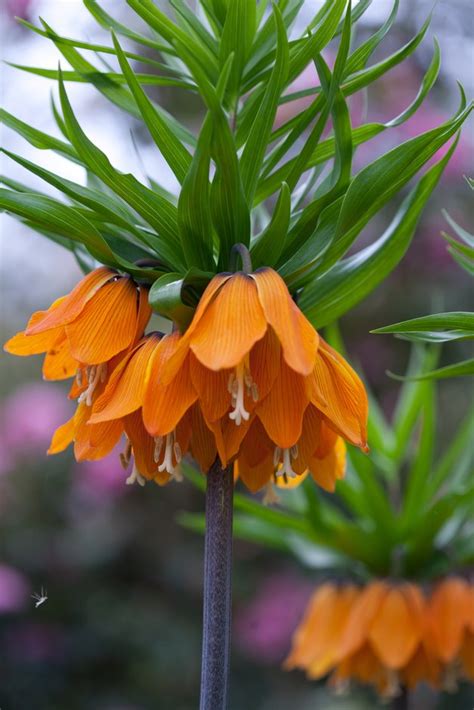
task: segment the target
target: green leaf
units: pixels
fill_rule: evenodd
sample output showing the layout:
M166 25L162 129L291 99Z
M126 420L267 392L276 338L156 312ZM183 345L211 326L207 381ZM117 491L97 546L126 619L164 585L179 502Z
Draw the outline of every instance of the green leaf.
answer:
M96 0L83 0L84 5L102 27L109 31L112 30L117 34L124 36L136 43L149 47L159 52L175 55L175 50L167 44L160 43L153 39L140 34L130 29L126 26L118 22L108 14L103 9Z
M216 167L211 189L211 211L214 225L220 244L218 269L223 271L228 267L232 246L239 242L248 246L250 241L250 214L243 190L236 150L232 133L220 100L219 94L209 82L187 47L177 42L181 55L194 77L199 87L203 98L212 117L213 126L212 153ZM218 83L221 89L225 88L232 62L232 55L223 69Z
M455 434L448 447L434 469L430 483L430 495L433 496L438 493L447 480L451 480L453 473L461 460L465 458L472 459L472 436L474 429L474 406L471 407Z
M219 59L221 68L225 65L231 55L233 55L233 61L227 88L227 92L229 99L229 104L233 106L240 92L240 86L242 75L253 41L256 29L256 4L254 0L232 0L228 5L221 38Z
M82 130L73 112L63 83L60 78L59 88L62 109L68 133L73 144L79 155L95 175L99 178L120 197L138 212L159 233L159 238L147 236L142 232L142 239L156 251L160 259L164 260L170 267L182 265L184 260L180 244L177 238L177 212L176 207L160 196L140 183L133 175L120 173L112 166L106 155L89 140Z
M253 267L266 266L273 267L278 260L282 251L289 225L291 212L291 196L290 191L286 183L282 183L280 195L276 204L272 218L269 224L255 240L250 251Z
M74 82L106 85L110 81L110 86L113 84L126 84L126 79L122 74L115 72L102 72L95 69L93 70L80 72L67 70L62 72L63 80L67 82ZM195 90L194 84L171 77L165 77L152 74L142 73L137 73L134 75L138 84L161 86L173 86L188 89ZM27 66L8 62L9 66L28 73L50 79L57 80L59 75L57 70ZM126 105L130 113L136 115L136 110L131 108L132 105L127 101L123 101L119 104L122 108Z
M49 37L72 67L86 78L100 92L109 100L119 107L137 118L141 120L141 113L131 92L119 83L108 78L106 74L100 72L78 52L72 47L62 41L62 37L55 32L47 23L41 20ZM162 118L179 139L191 145L195 144L193 135L174 118L159 106L155 106L155 110L160 113Z
M106 220L123 227L128 230L135 232L134 222L135 220L133 213L129 211L121 202L99 191L88 188L61 177L21 157L4 149L0 149L6 155L62 192L77 201L100 214Z
M180 193L178 205L178 224L183 251L188 265L194 265L205 270L215 271L215 263L213 253L213 228L210 201L209 177L211 142L213 129L212 122L207 117L203 124L196 148L189 171L185 179Z
M191 321L194 313L194 308L184 303L183 298L184 279L182 275L178 273L168 273L163 275L154 282L149 292L148 300L150 305L154 311L178 324L181 331L184 331Z
M180 183L182 184L191 163L191 155L172 131L156 109L141 87L124 54L114 33L113 41L121 69L134 97L143 119L154 141L168 164L173 171Z
M240 168L244 190L248 203L252 204L255 190L258 180L261 167L277 111L279 97L287 78L289 58L287 36L281 15L276 5L273 5L273 12L277 38L277 49L275 63L260 105L255 115L240 161Z
M430 387L427 383L406 381L401 389L396 405L393 417L393 429L395 437L395 446L391 453L392 459L399 464L406 457L413 429L422 409L425 398L429 393ZM419 346L412 349L408 370L409 376L423 372L435 366L438 360L439 350L432 348Z
M46 196L23 192L18 194L10 190L0 189L0 209L20 216L27 220L61 236L83 244L93 256L103 263L113 266L117 266L117 261L112 251L100 234L88 220L84 217L73 207L66 205Z
M446 313L434 314L401 322L371 331L373 333L393 333L401 335L404 339L431 342L441 342L455 340L460 340L474 338L474 313L466 312L448 312Z
M0 109L0 122L23 137L32 145L36 148L43 150L49 149L54 151L74 162L82 165L82 162L72 145L32 127L28 124L22 121L3 109Z
M422 428L416 447L416 451L413 463L408 473L401 517L401 525L410 527L424 508L429 499L427 495L434 458L434 443L436 439L436 420L435 411L436 403L432 385L426 389L421 412Z
M161 10L150 0L127 0L127 4L152 28L164 39L176 48L176 41L184 43L200 65L202 69L211 80L216 80L218 71L216 58L213 54L203 42L195 38L191 37L189 33L177 25Z
M380 43L390 30L396 18L399 7L399 0L395 0L391 11L387 19L383 25L351 54L345 68L345 76L346 76L364 69L368 60Z
M401 381L424 381L434 379L445 379L455 377L474 376L474 358L471 358L458 363L453 364L412 377L405 377L389 372L386 373L392 378Z
M465 242L468 246L474 249L474 235L470 234L468 231L463 228L453 219L451 217L447 211L443 209L442 212L444 217L459 238Z
M322 269L328 269L342 256L374 214L396 194L437 151L445 143L457 132L471 111L473 106L471 105L439 127L406 142L388 152L360 171L351 182L343 203L333 243L323 258Z
M368 295L392 270L404 255L410 243L425 205L437 184L455 146L453 145L449 152L423 176L419 183L405 199L386 232L374 243L354 255L338 263L322 276L313 278L305 287L299 301L300 306L315 327L319 328L338 318ZM292 287L301 282L301 278L295 281L289 277L288 280ZM305 276L312 265L310 261Z
M170 0L170 4L174 8L178 22L180 22L183 28L189 32L200 43L206 46L213 55L217 58L218 46L214 37L210 34L206 28L200 21L194 11L190 9L184 0Z

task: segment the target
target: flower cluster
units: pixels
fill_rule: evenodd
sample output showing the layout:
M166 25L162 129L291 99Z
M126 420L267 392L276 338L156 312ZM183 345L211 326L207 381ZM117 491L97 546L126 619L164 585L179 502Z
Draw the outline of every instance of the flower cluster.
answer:
M474 586L459 577L443 579L428 592L410 582L375 581L363 588L350 584L339 586L329 583L321 585L313 595L304 617L294 635L292 650L285 663L286 669L303 668L310 679L318 679L331 672L330 683L337 689L344 689L351 680L374 686L380 695L387 697L397 696L401 686L412 689L421 681L448 691L456 689L457 678L474 679Z
M206 472L218 457L223 467L235 463L236 473L253 493L281 477L285 482L310 473L320 486L331 491L345 472L345 440L367 451L366 435L367 399L363 384L344 359L321 338L297 306L280 276L268 267L251 274L240 272L215 275L204 292L186 333L145 333L151 315L146 288L104 266L88 274L69 295L54 302L48 310L33 314L25 331L17 334L4 346L8 352L19 355L46 353L43 368L44 379L55 380L74 377L70 396L79 402L74 416L56 431L48 453L59 453L72 442L77 460L93 460L105 457L125 434L127 442L122 458L125 467L134 458L134 469L127 482L153 480L163 485L173 476L183 456L189 452Z

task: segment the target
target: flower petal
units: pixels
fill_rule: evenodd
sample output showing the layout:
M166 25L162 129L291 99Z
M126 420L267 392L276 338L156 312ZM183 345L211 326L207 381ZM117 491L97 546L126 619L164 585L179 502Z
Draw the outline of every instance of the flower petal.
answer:
M198 406L194 406L191 411L192 423L192 432L190 448L193 456L199 464L202 471L207 472L211 467L216 459L217 453L215 438L207 425Z
M335 430L351 443L364 449L367 449L367 440L366 427L368 412L368 401L364 386L360 379L345 360L334 350L321 339L317 358L313 373L307 380L309 393L312 403L328 418Z
M140 411L135 411L125 417L125 431L131 443L136 469L144 478L155 481L160 485L165 485L170 479L170 475L166 471L158 472L158 463L154 461L155 446L155 442L145 429Z
M173 355L180 342L180 337L178 333L174 333L163 338L156 349L149 371L148 380L143 403L143 417L146 429L153 436L163 436L174 430L179 421L192 404L197 400L197 394L192 384L189 368L189 358L186 359L174 379L166 386L160 383L160 373L164 363Z
M70 378L76 374L79 364L71 355L69 343L64 330L61 327L59 335L48 350L44 359L42 371L44 380L61 380ZM27 336L25 337L39 338L42 334L35 336ZM49 331L50 334L56 331Z
M403 592L403 586L390 588L383 600L372 623L369 634L370 642L381 662L390 669L397 670L404 666L413 655L421 639L421 625L418 615L414 614Z
M302 433L303 416L309 401L306 393L304 378L289 367L282 357L280 367L280 372L269 394L256 408L256 412L263 424L269 437L278 446L282 448L289 448L296 444Z
M50 446L47 452L50 455L59 453L65 450L74 440L75 422L75 416L73 415L69 420L55 430Z
M201 408L206 420L212 422L222 418L229 408L231 400L231 396L228 389L229 378L232 374L232 370L213 371L203 366L191 352L189 359L189 364L191 381L198 395Z
M95 294L94 298L88 301L81 312L75 320L66 326L66 332L70 343L72 356L82 362L92 365L106 362L118 353L130 346L135 336L137 321L137 290L132 280L127 277L106 284Z
M324 458L313 457L309 463L311 474L316 483L329 492L334 492L337 480L344 478L346 466L346 447L345 443L341 437L337 437L334 446Z
M189 338L190 347L200 362L209 369L218 370L236 367L250 351L254 344L264 336L267 326L254 282L250 276L239 272L231 276L207 308Z
M114 369L103 393L95 401L89 423L96 423L126 416L141 407L144 399L146 384L146 374L149 362L160 340L158 334L152 334L138 343L132 351L124 357L122 362Z
M241 481L243 482L250 492L255 493L259 491L270 482L272 481L274 469L272 457L270 454L257 466L251 468L243 456L239 457L234 464L237 473Z
M438 585L433 592L428 605L428 633L434 653L445 663L451 662L459 652L465 627L467 627L473 612L472 603L469 592L469 586L463 579L454 577L445 580Z
M252 275L258 290L258 295L267 321L273 328L281 344L285 360L289 367L303 375L309 375L314 367L319 338L316 331L294 302L283 279L276 272L269 268L264 268L259 270Z
M33 324L29 324L26 333L31 335L49 330L58 326L63 326L73 321L82 311L87 303L105 283L116 276L116 272L106 267L101 267L93 271L83 278L69 294L53 304L43 317L40 322Z
M230 274L217 274L210 282L204 292L199 302L192 321L188 328L181 338L177 348L164 365L160 376L161 380L164 385L168 384L175 376L187 355L191 337L205 312L208 306L214 299L222 287L232 275Z
M353 605L342 637L338 651L338 659L340 660L352 654L360 648L368 638L371 626L388 591L389 587L385 582L377 581L366 586Z
M269 327L264 337L255 343L250 353L249 362L250 375L257 386L258 394L258 401L262 401L266 397L273 385L279 372L281 357L281 350L279 342L273 330ZM246 405L250 410L253 408L251 399Z

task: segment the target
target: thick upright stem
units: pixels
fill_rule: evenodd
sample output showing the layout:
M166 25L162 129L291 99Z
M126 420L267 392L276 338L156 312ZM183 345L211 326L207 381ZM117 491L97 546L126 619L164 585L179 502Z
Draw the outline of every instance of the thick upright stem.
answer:
M218 458L207 474L204 582L203 636L200 710L224 710L227 706L227 697L230 651L231 617L232 527L233 501L233 475L232 466L222 469Z
M392 702L392 706L393 710L409 710L410 700L408 691L404 686L399 695L394 698Z

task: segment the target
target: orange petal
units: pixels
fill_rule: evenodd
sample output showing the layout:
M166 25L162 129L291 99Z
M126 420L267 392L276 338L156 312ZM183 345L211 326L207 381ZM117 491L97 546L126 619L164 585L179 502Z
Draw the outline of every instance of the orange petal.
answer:
M191 452L194 458L199 464L202 471L207 472L211 467L216 459L217 451L214 435L208 427L198 406L194 406L191 411L192 423Z
M466 631L459 651L459 656L462 665L463 673L469 680L474 681L474 634L470 631Z
M235 464L236 470L239 477L248 489L253 493L257 492L270 482L272 481L274 470L272 454L270 455L257 466L253 467L249 466L245 458L242 456L236 460Z
M73 321L82 311L87 303L104 284L116 275L116 272L106 267L101 267L86 275L69 294L52 305L45 314L41 321L35 324L29 324L26 333L30 335L42 332L56 327L65 325Z
M386 583L381 581L377 581L370 584L364 589L354 603L347 621L346 627L341 639L340 645L338 651L338 659L342 659L352 654L360 648L368 638L372 623L389 589Z
M117 420L95 424L89 424L88 420L90 416L91 408L84 403L80 403L77 408L75 416L75 422L74 451L76 460L96 460L104 457L109 454L119 441L123 432L123 424L122 420Z
M210 303L212 302L222 287L227 281L232 274L217 274L210 282L204 292L199 302L192 321L188 328L181 338L178 346L163 367L160 377L163 384L168 384L175 376L187 356L191 337Z
M4 350L11 354L19 356L26 356L44 353L51 348L60 335L64 330L61 326L47 332L34 335L26 335L26 332L21 331L7 341L4 346ZM30 322L39 322L44 314L42 311L38 311L31 317Z
M113 371L102 395L95 401L89 423L95 423L123 417L140 408L143 403L146 384L146 374L149 362L160 340L158 334L153 334L142 340L129 354L124 357L122 361Z
M409 689L413 689L420 683L427 683L436 689L440 689L441 673L441 665L434 656L428 653L426 648L422 645L420 645L413 656L406 665L406 666L399 671L400 675L400 681Z
M420 642L422 634L421 619L414 611L403 592L403 587L392 587L388 591L379 607L370 629L369 636L370 642L381 662L390 669L397 670L404 666L413 655Z
M105 362L131 345L136 332L137 314L137 290L132 280L127 277L106 284L87 302L82 311L75 320L66 326L66 332L70 343L72 356L80 361L91 365Z
M316 331L294 302L283 279L276 272L269 268L263 268L251 275L257 286L259 298L267 321L273 328L282 346L285 360L289 367L303 375L308 375L313 371L318 345L318 335Z
M69 420L59 427L54 432L50 446L47 452L50 455L59 453L65 450L74 440L75 422L75 416L73 415Z
M278 375L280 367L281 353L279 342L273 330L269 327L264 337L255 344L250 352L249 361L250 374L258 389L258 401L263 401L271 389ZM250 400L246 406L247 409L252 409L252 403Z
M467 626L473 612L469 592L469 585L462 579L454 577L441 582L434 590L428 605L428 632L434 653L445 663L451 662L457 655L461 644L464 630Z
M245 438L240 448L242 457L245 458L246 462L250 468L256 467L269 456L273 457L274 445L268 436L260 420L255 416L250 422ZM248 423L242 422L239 428L234 425L234 429L239 429Z
M206 420L212 422L222 418L229 408L231 401L231 396L228 389L229 378L233 370L222 370L217 372L204 367L191 352L189 359L190 375L192 383L198 395L201 408Z
M338 433L355 445L365 449L367 445L366 427L368 412L368 401L364 386L360 379L345 360L321 339L317 358L313 373L307 380L312 403L326 416Z
M160 373L163 365L174 352L179 343L180 334L174 333L163 338L157 348L150 366L147 385L143 403L143 417L146 429L153 436L163 436L174 430L179 421L197 398L197 394L192 384L189 368L189 358L186 359L174 379L166 386L160 383Z
M323 424L320 413L314 406L309 405L306 409L304 414L303 421L302 433L297 445L298 449L298 454L292 463L293 470L298 474L302 474L308 467L312 458L320 444L321 430Z
M76 374L79 364L70 354L70 347L64 330L62 328L60 334L48 350L44 359L42 371L44 380L62 380L72 377ZM34 338L42 336L29 336ZM49 331L50 334L55 331Z
M282 448L289 448L296 444L301 435L304 412L309 402L306 392L304 378L289 367L282 357L280 372L270 392L264 400L257 405L256 412L263 424L271 440L278 446Z
M267 326L254 282L250 276L237 272L227 281L201 317L199 322L189 337L191 349L202 364L213 370L227 369L236 367L250 351L253 345L264 336Z
M215 434L220 457L223 463L233 459L239 452L242 447L242 443L253 422L256 421L261 425L259 422L251 417L248 421L243 420L240 425L236 426L235 422L227 416L220 421L220 438L218 432L214 426L211 427ZM247 447L247 442L243 447Z
M341 437L337 437L334 447L331 450L324 458L313 457L309 463L311 474L316 483L329 492L334 492L337 480L343 479L345 475L346 465L346 447L345 443Z
M149 304L148 297L149 290L141 285L138 288L139 293L138 302L138 309L136 321L136 328L133 340L134 342L138 342L143 336L144 332L152 314L152 310Z
M125 418L125 431L131 443L135 465L139 473L145 478L149 480L154 480L160 485L164 485L170 480L170 476L166 471L160 472L158 470L159 463L154 461L155 446L155 442L145 429L140 411L136 411Z

